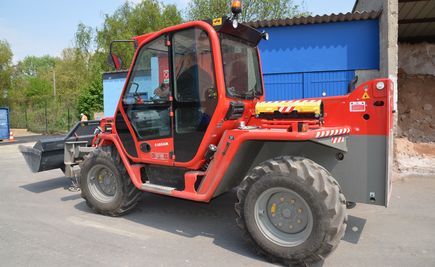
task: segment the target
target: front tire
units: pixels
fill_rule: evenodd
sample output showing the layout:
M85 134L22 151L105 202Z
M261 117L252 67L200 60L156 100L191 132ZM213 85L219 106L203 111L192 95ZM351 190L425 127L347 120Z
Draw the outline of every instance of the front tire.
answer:
M256 252L267 257L272 263L277 261L287 264L304 264L317 262L322 260L334 250L343 236L345 231L347 222L346 207L346 201L337 182L324 168L309 159L285 156L266 161L253 169L241 184L237 192L238 202L235 206L235 210L238 216L237 223L243 232L244 238L253 245Z
M134 208L140 199L141 193L133 184L115 147L111 146L99 147L89 154L81 165L80 185L81 191L81 195L85 200L87 205L96 212L104 215L115 216L119 216L124 214Z

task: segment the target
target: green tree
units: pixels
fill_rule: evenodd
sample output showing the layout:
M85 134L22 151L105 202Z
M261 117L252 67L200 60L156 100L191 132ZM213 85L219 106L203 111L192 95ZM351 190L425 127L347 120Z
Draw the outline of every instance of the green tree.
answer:
M35 77L45 74L50 71L50 72L54 69L56 59L55 58L48 55L44 55L46 56L39 57L33 56L29 56L25 57L22 61L18 62L17 67L18 75L30 76Z
M93 113L103 111L103 86L101 77L98 79L94 79L88 87L84 90L82 92L78 100L78 112L93 116Z
M8 93L11 88L11 84L12 66L12 62L13 54L10 47L9 43L5 40L4 41L0 40L0 106L6 105Z
M73 48L67 48L62 51L62 55L56 62L56 84L58 95L61 99L71 105L75 105L76 102L80 94L82 89L90 82L91 76L86 65L86 63L78 54L77 49Z
M26 84L25 97L30 100L34 103L41 102L41 103L48 99L51 95L52 91L52 85L50 81L45 80L38 77L29 77L27 80Z
M270 0L266 1L258 0L242 0L243 11L241 15L241 20L244 21L267 20L293 17L298 16L308 15L311 14L303 8L303 4L301 5L296 4L293 0ZM199 20L210 19L230 15L230 1L226 0L189 0L187 15L190 20Z
M180 11L173 5L165 5L156 0L144 0L135 5L128 2L124 3L111 15L106 15L104 23L102 28L97 30L97 51L107 53L112 40L131 40L133 37L156 31L169 26L180 24L183 20ZM124 67L128 68L134 53L134 47L130 44L117 44L114 48L116 54L119 55L124 63ZM109 70L108 66L103 66L104 69Z
M13 77L13 90L10 95L10 101L23 102L30 101L35 104L45 103L47 98L52 97L53 87L53 73L55 69L56 62L56 58L47 55L42 57L30 56L26 57L17 63Z
M77 30L75 34L74 41L74 47L88 59L88 58L91 54L93 51L94 42L95 36L94 31L91 27L87 26L83 23L79 23L77 27Z

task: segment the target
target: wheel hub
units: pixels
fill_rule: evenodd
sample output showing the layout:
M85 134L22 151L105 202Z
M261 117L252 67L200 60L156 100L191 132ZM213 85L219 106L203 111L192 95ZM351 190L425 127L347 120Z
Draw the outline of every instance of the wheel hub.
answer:
M105 166L99 164L92 167L88 174L88 182L90 191L93 196L97 199L102 202L108 202L115 197L117 188L116 179L113 172Z
M311 233L313 225L313 219L311 211L306 201L298 194L291 189L278 187L269 189L262 193L257 200L255 205L256 215L255 219L260 229L267 238L280 245L287 246L295 246L305 241Z
M305 229L308 223L308 218L307 209L304 203L301 202L297 196L292 193L288 192L280 192L272 195L269 199L267 204L268 210L268 214L269 218L273 225L283 232L292 234L300 232Z

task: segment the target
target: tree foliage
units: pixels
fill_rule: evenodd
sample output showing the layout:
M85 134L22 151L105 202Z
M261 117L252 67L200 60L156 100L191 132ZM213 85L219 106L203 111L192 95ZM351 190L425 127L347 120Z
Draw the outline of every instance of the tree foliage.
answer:
M78 99L78 110L82 113L89 115L96 113L94 112L99 112L103 110L103 86L101 78L100 79L96 79L92 81L90 85L82 92Z
M173 5L165 5L156 0L144 0L135 5L127 1L114 12L114 14L105 16L105 20L102 28L97 30L97 45L99 51L103 51L107 53L112 40L131 40L133 37L156 31L166 27L178 24L182 22L181 12ZM116 54L121 58L124 63L124 67L128 68L133 56L134 50L133 46L130 44L125 45L121 44L117 44L114 48Z
M242 0L243 11L240 18L243 21L268 20L273 19L288 18L297 16L308 15L309 13L303 9L303 5L298 5L292 0L270 0L266 1L256 0ZM230 15L230 1L226 0L189 0L187 15L190 20L199 20L210 19Z
M8 95L8 92L11 88L12 62L12 60L13 54L10 47L9 42L0 40L0 106L5 105L6 99Z
M26 57L21 61L17 64L17 68L18 74L27 76L31 76L35 77L40 76L47 72L52 70L54 68L56 59L53 57L47 55L45 56L40 57L32 56L28 56Z

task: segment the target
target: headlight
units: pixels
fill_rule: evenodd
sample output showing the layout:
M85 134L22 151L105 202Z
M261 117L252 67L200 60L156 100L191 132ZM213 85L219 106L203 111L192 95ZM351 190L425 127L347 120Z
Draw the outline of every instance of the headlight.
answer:
M238 26L238 22L237 19L235 19L232 21L232 25L235 30Z
M383 90L385 87L385 83L383 82L379 82L376 84L376 88L379 90Z

